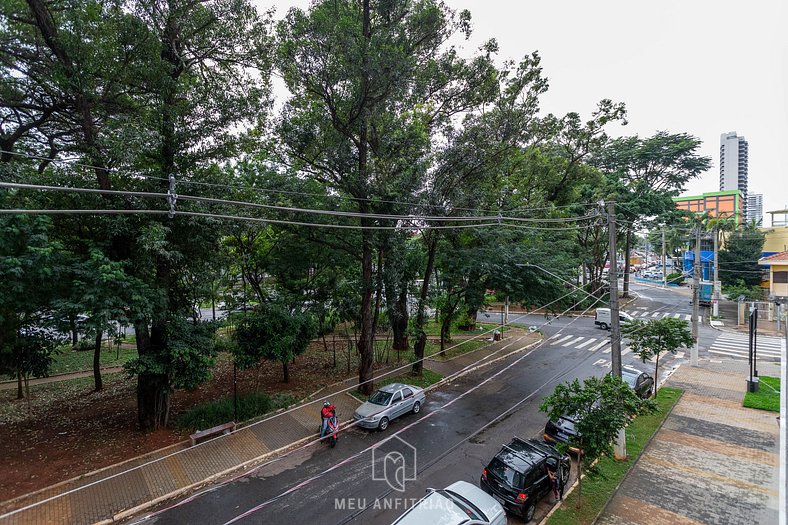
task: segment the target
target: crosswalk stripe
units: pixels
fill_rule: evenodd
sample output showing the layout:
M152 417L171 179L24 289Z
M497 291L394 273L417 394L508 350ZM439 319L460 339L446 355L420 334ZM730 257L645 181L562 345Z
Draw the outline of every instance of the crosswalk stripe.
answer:
M564 347L572 346L573 345L581 341L586 338L581 336L573 340L567 342L562 345Z
M684 315L683 316L684 320L689 321L691 320L691 315L687 314L686 314Z
M609 354L607 353L611 353L612 347L611 347L604 349L602 353Z
M679 319L681 318L681 314L677 313L672 314L672 317L675 318Z
M588 340L582 343L575 348L581 349L598 340L595 338L589 338Z
M663 314L660 312L655 312L652 314L652 318L657 318L661 316Z
M553 342L553 345L557 345L562 343L570 339L575 336L570 335L562 338Z
M589 351L593 352L598 350L608 344L609 344L609 340L605 339L604 338L601 342L593 347L589 348Z
M747 359L749 358L748 354L744 352L729 351L718 349L709 349L710 354L711 353L725 355ZM759 354L758 359L759 360L762 358L772 360L770 359L778 360L780 356L760 356Z
M683 351L678 351L677 353L676 351L675 357L678 359L684 358L685 354L685 352Z
M743 355L749 355L749 348L733 347L721 345L712 345L709 350L717 350L737 352ZM759 349L755 352L757 356L767 356L779 358L781 353L773 351Z
M621 355L623 356L628 354L632 351L631 348L632 347L628 347L622 351Z

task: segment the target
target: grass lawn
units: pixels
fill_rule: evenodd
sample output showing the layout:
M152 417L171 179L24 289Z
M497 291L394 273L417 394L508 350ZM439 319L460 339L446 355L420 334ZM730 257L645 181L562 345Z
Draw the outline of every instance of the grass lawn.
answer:
M439 381L443 377L439 374L431 371L425 368L421 376L416 376L409 373L385 377L381 379L375 379L375 388L379 388L388 384L399 382L423 388L425 388ZM368 397L355 390L349 393L361 401L366 401Z
M577 487L565 497L562 506L555 511L546 523L550 525L562 525L591 524L595 520L627 473L638 458L648 441L655 433L681 395L682 390L663 386L659 391L658 403L659 409L655 414L641 416L635 419L626 431L628 460L620 462L606 457L599 461L600 474L592 477L584 477L582 484L582 504L578 507L578 492Z
M50 375L86 371L92 371L93 363L93 351L72 351L70 347L64 347L61 353L54 356L53 364L50 370ZM115 349L107 349L106 347L102 349L100 358L101 368L110 367L121 366L131 359L137 357L137 352L136 348L121 348L118 355Z
M480 339L453 342L446 345L447 349L444 356L439 356L440 348L440 344L437 342L428 342L425 351L425 355L439 359L449 359L478 349L491 343L484 338L478 338Z
M746 393L743 402L743 406L746 407L775 412L779 412L780 392L781 383L779 378L764 376L760 376L759 387L758 392L753 393L749 392Z

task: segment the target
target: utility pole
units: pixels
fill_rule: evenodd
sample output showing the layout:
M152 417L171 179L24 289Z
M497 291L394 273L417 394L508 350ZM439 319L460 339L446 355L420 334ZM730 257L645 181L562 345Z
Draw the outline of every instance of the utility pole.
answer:
M620 325L618 299L617 250L616 245L616 222L615 201L608 201L609 256L610 264L609 276L610 286L610 296L611 346L612 374L621 380L622 374L621 349L620 342ZM615 459L626 459L627 455L626 448L626 437L624 428L619 430L614 449Z
M609 270L610 292L609 300L611 319L611 344L612 372L614 376L621 378L621 359L620 336L620 325L618 299L618 285L616 243L616 221L615 202L611 201L607 202L608 212L609 250L610 269Z
M661 229L662 245L662 255L663 285L663 289L667 284L666 276L667 278L666 259L666 245L665 232L664 227Z
M714 246L714 267L713 286L714 294L713 299L712 316L715 318L719 317L720 283L718 279L718 242L719 232L716 226L713 230L714 240L713 238Z
M698 366L698 339L699 305L699 293L701 269L700 256L700 242L701 238L700 223L696 224L695 255L693 270L693 302L692 325L692 336L694 343L691 352L691 366Z

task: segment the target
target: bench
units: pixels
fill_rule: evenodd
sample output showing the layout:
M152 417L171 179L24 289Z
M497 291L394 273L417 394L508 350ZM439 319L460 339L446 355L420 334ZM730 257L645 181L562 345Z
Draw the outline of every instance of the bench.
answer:
M229 422L204 430L200 430L190 435L191 445L194 446L199 440L215 436L228 434L235 430L236 425L235 422Z

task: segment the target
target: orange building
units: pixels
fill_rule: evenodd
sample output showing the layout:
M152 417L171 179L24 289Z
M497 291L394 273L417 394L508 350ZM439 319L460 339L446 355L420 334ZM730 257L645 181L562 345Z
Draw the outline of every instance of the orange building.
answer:
M741 193L737 190L732 190L728 191L724 191L704 193L698 196L677 197L673 198L676 207L694 213L706 213L711 217L734 217L738 225L742 224L744 217L742 206L743 200Z

